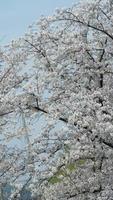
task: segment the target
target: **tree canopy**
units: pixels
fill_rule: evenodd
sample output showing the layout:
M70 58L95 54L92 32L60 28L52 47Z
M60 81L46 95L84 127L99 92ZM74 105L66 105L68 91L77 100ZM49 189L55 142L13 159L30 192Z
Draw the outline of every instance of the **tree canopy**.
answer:
M60 199L64 200L69 199L95 199L99 200L104 199L112 199L113 193L112 181L113 179L113 65L113 0L98 0L89 2L83 2L70 8L64 9L57 9L54 15L50 17L41 17L40 21L30 26L28 32L23 37L0 49L0 56L1 61L0 70L0 139L0 183L1 189L0 196L1 200L6 200L8 195L10 199L20 199L24 190L31 192L33 198L40 199L53 200ZM10 193L6 192L5 188L10 186Z

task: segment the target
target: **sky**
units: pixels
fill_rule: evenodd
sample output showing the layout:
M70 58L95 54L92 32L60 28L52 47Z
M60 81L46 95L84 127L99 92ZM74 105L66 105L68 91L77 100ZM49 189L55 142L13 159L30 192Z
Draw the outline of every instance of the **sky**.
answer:
M10 42L12 40L22 36L27 31L27 27L31 24L39 19L41 15L46 15L44 16L52 15L54 12L56 8L65 7L69 7L77 2L79 0L0 0L0 41L0 45L6 44Z

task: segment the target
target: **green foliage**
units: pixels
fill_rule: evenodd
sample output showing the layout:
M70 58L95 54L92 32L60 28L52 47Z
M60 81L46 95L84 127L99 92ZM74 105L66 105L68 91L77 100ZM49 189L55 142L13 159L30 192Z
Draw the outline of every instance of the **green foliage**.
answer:
M60 169L60 171L59 169L55 175L58 176L65 176L63 177L67 176L66 170L64 169Z
M84 159L78 159L80 160L76 161L76 163L78 166L83 165L85 164L86 160Z
M76 170L76 164L75 163L71 163L67 165L66 168L67 169L71 172L75 170Z
M51 185L52 184L58 183L62 181L62 179L56 176L51 177L48 181Z
M86 161L86 159L80 159L72 163L70 163L66 165L65 166L63 169L58 169L58 171L54 174L55 175L51 177L48 181L50 184L54 184L58 183L62 181L64 177L66 177L71 173L76 170L78 170L76 169L80 167L78 166L84 165Z

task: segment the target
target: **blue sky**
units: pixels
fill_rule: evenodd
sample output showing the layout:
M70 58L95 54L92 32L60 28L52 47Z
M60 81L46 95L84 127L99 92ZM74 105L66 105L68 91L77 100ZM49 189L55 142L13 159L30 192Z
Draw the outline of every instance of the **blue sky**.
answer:
M10 40L18 38L18 37L23 35L27 30L27 27L35 21L42 15L52 15L52 14L56 8L63 7L68 7L77 2L79 0L0 0L0 44L5 44L9 42L10 42Z

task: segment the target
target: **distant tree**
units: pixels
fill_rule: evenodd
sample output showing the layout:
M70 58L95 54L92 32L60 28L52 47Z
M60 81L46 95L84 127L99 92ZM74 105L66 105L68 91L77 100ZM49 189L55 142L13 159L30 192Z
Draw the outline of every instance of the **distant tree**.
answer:
M39 22L30 27L28 33L17 41L12 41L12 43L1 50L1 60L4 62L0 68L0 118L1 134L0 139L1 147L0 170L1 200L4 200L3 188L8 184L13 188L9 199L19 199L23 190L30 190L34 197L49 200L56 199L60 199L62 195L59 189L61 183L64 195L63 199L74 197L83 199L92 191L93 197L99 200L106 191L105 197L111 199L113 195L112 178L107 179L108 176L113 176L113 168L111 163L113 163L113 65L113 0L97 0L90 3L87 2L79 4L67 9L60 9L51 17L42 17ZM65 189L67 182L63 185L66 177L69 177L69 182L76 186L69 172L75 169L74 163L84 164L83 160L88 161L84 170L88 169L87 173L83 172L80 177L81 185L78 183L79 192L75 190L74 194L71 197L69 186ZM51 187L51 183L56 185L52 192ZM21 140L23 146L17 147ZM90 178L86 179L84 173ZM108 167L108 172L104 169ZM103 182L104 178L108 180ZM80 197L76 195L85 195ZM92 169L93 173L90 173ZM77 178L79 178L79 172Z

